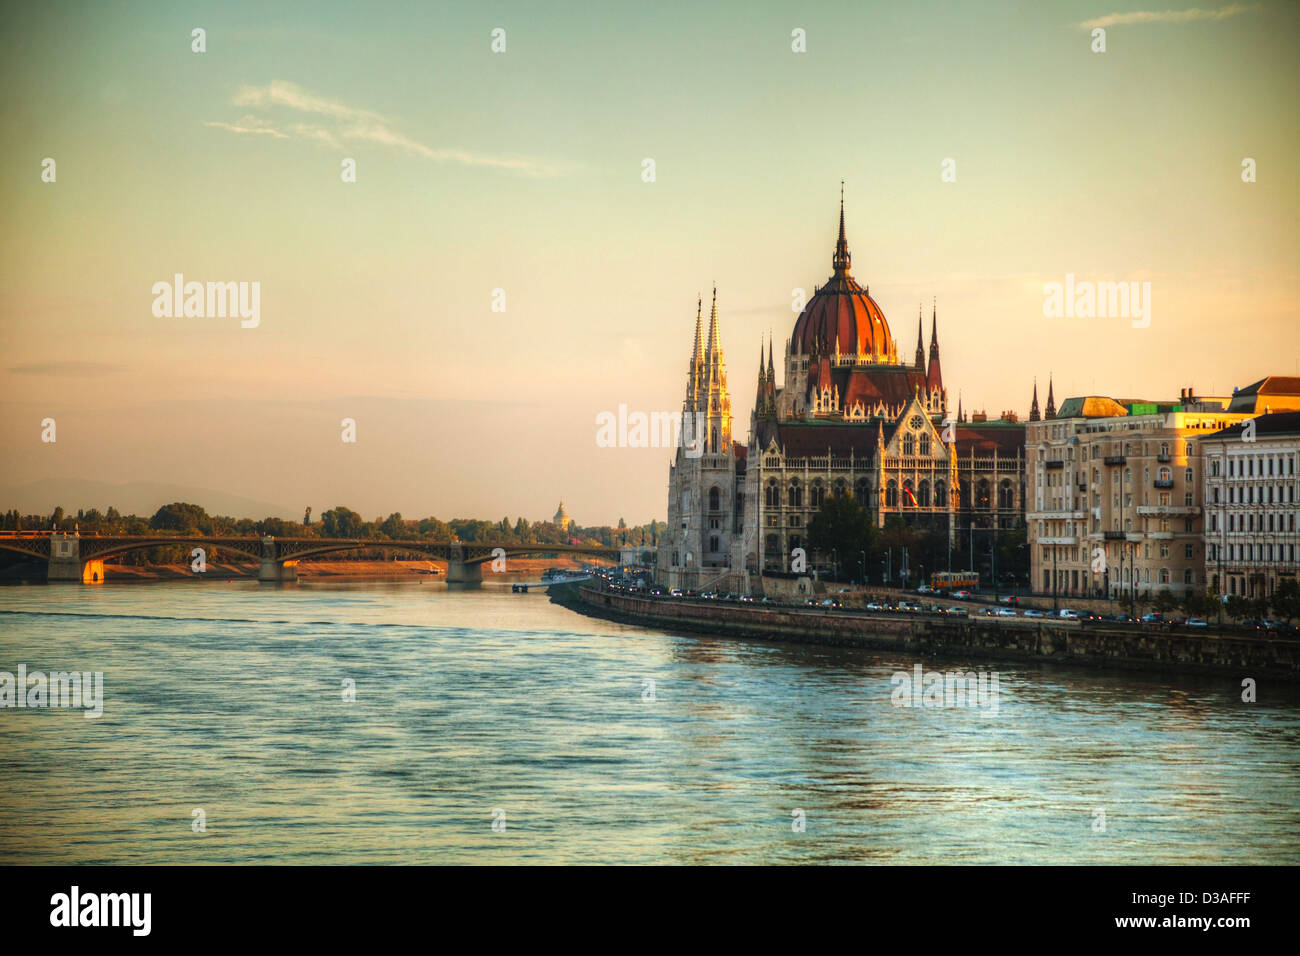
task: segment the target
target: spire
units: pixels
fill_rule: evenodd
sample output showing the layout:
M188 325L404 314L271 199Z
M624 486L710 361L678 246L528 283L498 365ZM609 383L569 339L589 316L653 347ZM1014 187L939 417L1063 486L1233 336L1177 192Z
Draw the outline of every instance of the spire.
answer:
M702 356L703 350L702 325L702 296L697 297L697 316L695 328L695 344L692 359L692 369L697 364Z
M1056 418L1056 408L1053 395L1053 384L1051 376L1049 374L1049 391L1045 411L1045 418L1051 420Z
M1037 422L1043 420L1040 412L1036 381L1036 376L1034 382L1031 406L1028 420L1031 422Z
M769 380L774 381L774 372L773 349L771 333L769 333L768 362L768 372Z
M963 416L961 400L960 391L959 394L959 399L957 413L957 422L960 423L964 421Z
M843 182L841 180L841 192L839 234L833 258L833 267L835 276L848 276L851 262L851 257L848 249L845 230Z
M927 385L932 390L942 390L942 378L937 337L937 305L934 305L932 313L932 328L929 352L929 362L927 370Z
M717 321L716 282L713 287L713 296L708 336L708 342L706 356L707 361L711 362L720 354L719 335Z
M924 369L925 365L924 344L922 324L922 310L920 305L918 305L918 334L916 351L915 356L915 366L919 369Z

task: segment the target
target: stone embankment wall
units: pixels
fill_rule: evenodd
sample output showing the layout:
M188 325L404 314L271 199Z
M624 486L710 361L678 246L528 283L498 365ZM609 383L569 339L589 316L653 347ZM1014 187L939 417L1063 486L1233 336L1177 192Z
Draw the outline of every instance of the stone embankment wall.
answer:
M723 635L807 643L969 655L994 659L1048 661L1099 666L1230 674L1245 677L1269 676L1300 680L1300 641L1213 632L1168 631L1157 627L1110 627L1031 619L945 618L922 616L857 613L813 608L775 608L764 605L660 598L574 587L554 596L557 601L590 613L646 625Z

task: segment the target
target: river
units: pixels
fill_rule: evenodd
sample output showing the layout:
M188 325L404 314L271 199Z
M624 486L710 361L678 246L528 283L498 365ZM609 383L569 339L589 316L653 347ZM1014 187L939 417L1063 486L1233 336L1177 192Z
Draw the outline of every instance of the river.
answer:
M677 635L593 619L499 585L455 592L438 583L264 585L218 580L192 583L0 587L0 670L103 672L103 716L71 708L0 708L0 861L7 863L901 863L1296 864L1300 856L1300 689L1261 681L1257 703L1242 703L1240 679L1115 672L957 658L921 661L898 654ZM892 674L923 668L998 671L997 710L894 706Z

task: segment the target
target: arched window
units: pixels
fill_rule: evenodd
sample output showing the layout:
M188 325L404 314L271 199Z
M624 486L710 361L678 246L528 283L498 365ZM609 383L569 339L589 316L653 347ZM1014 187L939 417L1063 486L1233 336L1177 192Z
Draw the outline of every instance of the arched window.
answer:
M902 444L902 451L904 456L913 456L915 453L915 439L913 435L909 433L904 436Z
M1167 568L1161 568L1159 571L1159 583L1164 584L1170 583L1170 570Z
M917 506L917 500L913 483L911 479L907 479L903 481L901 503L904 508L913 507Z
M927 508L931 506L931 488L928 480L922 480L919 484L917 493L918 505Z
M867 478L858 478L855 484L854 495L860 502L865 502L869 495L869 484Z
M765 550L768 555L773 555L779 552L778 535L774 534L767 534L765 541Z
M1166 466L1163 466L1158 469L1158 480L1163 481L1172 481L1172 472L1170 468Z
M1001 511L1014 510L1015 506L1015 498L1013 486L1009 479L1003 479L999 486L998 501L998 506Z
M949 504L947 489L946 484L943 480L936 480L934 487L934 504L936 507L947 508Z
M1185 481L1190 484L1194 482L1194 472L1193 468L1189 467L1185 469Z
M802 507L803 503L803 492L798 479L793 479L788 490L788 502L791 507Z
M898 488L897 483L894 479L890 479L887 483L886 488L885 502L887 507L898 507Z
M837 479L834 484L833 491L834 496L838 498L843 497L846 492L846 482L842 479Z
M771 479L765 490L765 506L769 508L776 508L779 504L779 491L777 487L775 479Z
M821 481L817 479L811 488L810 503L814 509L820 509L824 503L826 491Z
M924 457L928 457L931 453L931 438L929 434L922 434L919 439L919 454Z
M720 492L719 487L715 486L710 488L708 498L710 511L715 512L720 511Z
M981 479L976 486L976 497L975 508L982 510L988 510L990 507L990 489L988 479Z

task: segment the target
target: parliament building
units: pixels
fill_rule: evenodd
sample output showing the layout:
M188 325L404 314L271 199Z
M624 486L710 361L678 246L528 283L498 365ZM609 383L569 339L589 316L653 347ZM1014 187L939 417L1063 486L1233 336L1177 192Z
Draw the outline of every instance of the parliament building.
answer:
M925 349L920 315L914 359L902 361L883 309L852 274L842 198L830 279L816 290L796 321L778 370L771 342L760 356L748 443L733 442L731 407L718 325L716 291L706 336L700 303L683 407L684 420L697 422L701 447L679 447L669 474L668 524L659 544L659 578L671 586L748 591L759 589L759 574L790 571L792 551L806 547L807 526L829 495L850 495L860 500L879 527L891 516L946 534L954 550L979 529L1015 528L1023 524L1025 427L1012 412L992 422L984 414L950 415L937 335L937 311L932 311L929 347ZM963 566L958 553L952 567Z

